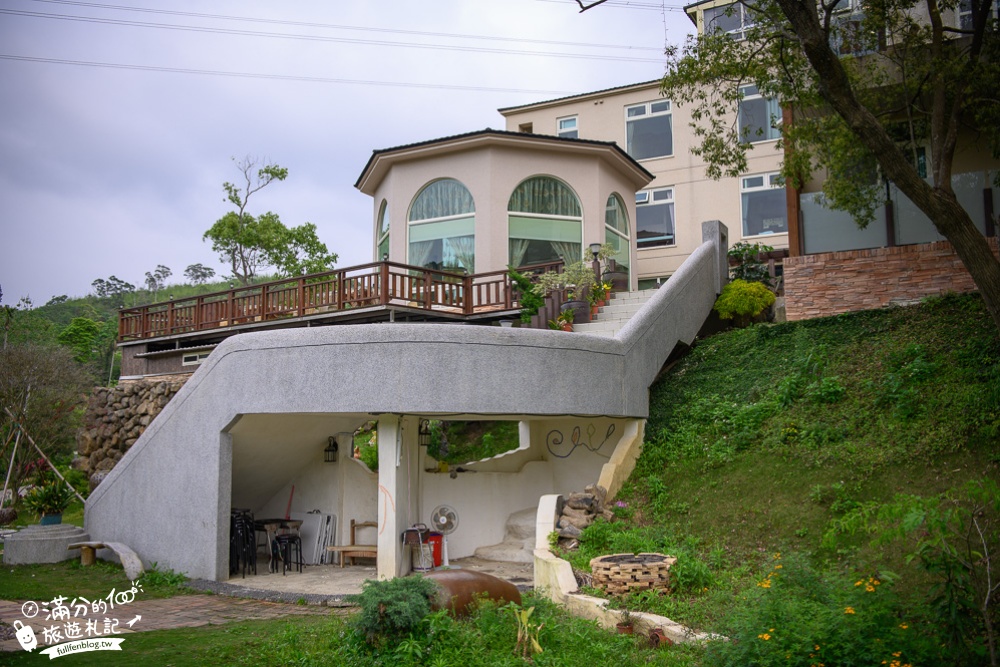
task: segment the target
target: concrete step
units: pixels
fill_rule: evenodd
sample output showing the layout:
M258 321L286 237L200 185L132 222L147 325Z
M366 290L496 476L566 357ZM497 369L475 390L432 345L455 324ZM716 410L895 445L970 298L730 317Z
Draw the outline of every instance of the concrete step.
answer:
M89 540L89 534L82 528L69 524L59 524L50 526L31 525L5 538L3 557L6 564L54 563L78 557L79 552L69 550L69 544Z
M521 563L532 563L535 539L534 535L537 512L537 508L529 508L510 515L505 526L505 534L503 542L497 544L476 549L475 556L485 560Z

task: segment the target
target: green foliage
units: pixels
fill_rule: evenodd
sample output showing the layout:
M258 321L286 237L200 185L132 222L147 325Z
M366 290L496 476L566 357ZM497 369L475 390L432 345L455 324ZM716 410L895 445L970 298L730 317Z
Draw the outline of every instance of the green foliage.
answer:
M71 489L60 480L34 487L23 499L23 505L27 510L40 516L45 515L61 514L71 503L75 497Z
M945 664L936 644L937 630L931 621L914 615L893 595L890 577L883 575L855 575L851 577L817 571L797 555L783 558L776 554L768 573L760 578L744 604L738 605L721 629L729 640L709 642L706 653L706 664L739 667L747 665L778 666L912 664Z
M215 276L216 272L213 268L204 266L200 263L196 263L188 266L184 272L185 277L194 285L199 285L203 284Z
M591 265L581 260L577 262L566 265L561 273L552 271L547 272L541 276L535 289L539 292L541 296L545 296L554 291L561 290L567 290L566 300L586 300L590 292L597 284L597 278Z
M102 325L88 318L77 317L59 334L57 339L59 343L68 347L73 353L74 359L79 363L87 363L93 359L99 336L102 332Z
M428 454L437 460L452 464L466 463L492 457L516 448L520 445L518 421L449 421L431 420L430 425L431 435Z
M91 284L98 298L106 300L114 308L119 308L124 307L126 295L134 293L137 288L133 285L112 275L107 279L96 278Z
M736 319L738 324L747 324L751 318L756 317L775 302L775 295L762 283L736 279L726 285L716 302L714 308L722 319Z
M729 249L728 254L729 260L737 262L730 268L730 277L734 280L742 280L748 282L759 282L769 288L771 287L771 278L766 264L761 260L759 256L772 252L775 248L759 243L750 244L746 242L738 242Z
M915 561L933 580L927 591L928 603L940 624L942 637L957 664L977 664L983 653L982 638L996 652L996 629L1000 616L996 610L1000 599L1000 584L993 573L1000 550L1000 487L995 480L987 478L969 482L959 493L922 497L910 494L898 494L888 503L869 502L858 506L840 519L833 522L823 539L834 546L848 536L860 532L870 535L875 543L882 545L898 543L907 551L907 561ZM990 661L995 663L998 656L994 652Z
M423 619L431 612L431 600L437 590L436 585L430 580L417 575L378 581L368 580L364 582L361 593L350 598L360 608L353 625L375 646L382 646L399 641L408 636L421 631Z
M161 568L157 562L153 562L150 567L142 574L141 581L144 591L173 592L185 585L187 581L187 577L181 573L176 572L168 568Z
M535 286L528 277L518 272L512 267L508 267L508 273L516 289L517 298L521 308L520 318L523 323L530 323L531 317L535 315L544 303L544 298L535 291Z
M318 238L315 225L308 223L292 228L286 227L275 213L269 212L254 217L245 211L249 198L275 180L282 181L287 177L287 169L274 164L265 164L258 169L256 159L248 157L235 163L244 176L245 186L241 188L227 182L223 185L228 199L238 210L224 214L203 236L203 240L210 240L213 248L230 267L233 275L247 286L257 273L267 267L273 267L281 274L288 276L329 270L337 259L336 253L330 253L325 245Z

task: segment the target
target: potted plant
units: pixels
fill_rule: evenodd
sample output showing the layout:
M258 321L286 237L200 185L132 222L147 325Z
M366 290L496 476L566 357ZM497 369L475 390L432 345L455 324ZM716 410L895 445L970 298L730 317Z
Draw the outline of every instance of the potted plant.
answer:
M62 520L62 514L72 501L74 494L68 486L57 483L48 483L33 488L25 497L23 501L25 508L39 516L41 525L47 525L60 524Z
M549 328L551 329L569 332L573 332L574 310L564 310L554 319L549 321Z
M631 635L634 631L634 620L628 608L621 610L620 619L616 626L618 634L626 634Z
M566 294L566 300L563 304L562 309L575 311L574 322L589 322L590 309L589 298L590 291L597 285L596 277L592 268L582 261L567 265L562 273L548 272L542 275L536 288L543 297L554 291L565 290Z

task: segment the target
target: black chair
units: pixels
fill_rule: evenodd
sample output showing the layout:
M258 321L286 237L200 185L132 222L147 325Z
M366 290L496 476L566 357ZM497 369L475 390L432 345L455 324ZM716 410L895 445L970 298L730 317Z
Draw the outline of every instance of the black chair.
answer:
M242 570L244 579L249 568L256 575L256 540L253 513L249 510L232 508L231 513L230 540L230 575Z
M295 566L300 574L303 570L304 562L302 556L302 545L301 538L298 534L288 533L284 533L275 536L274 540L280 553L283 562L282 571L283 575L291 568ZM294 550L294 560L293 557L293 548Z

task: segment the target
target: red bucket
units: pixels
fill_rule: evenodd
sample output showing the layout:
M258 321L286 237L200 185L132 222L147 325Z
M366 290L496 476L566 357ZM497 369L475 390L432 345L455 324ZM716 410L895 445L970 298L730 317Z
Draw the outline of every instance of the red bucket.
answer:
M443 560L442 552L443 548L443 535L439 532L429 532L425 534L425 543L428 543L432 545L432 552L433 562L435 567L441 567Z

